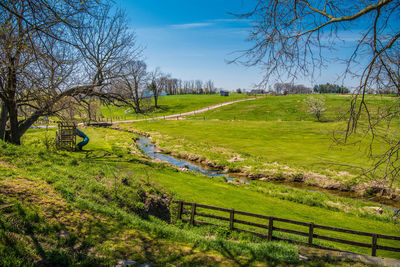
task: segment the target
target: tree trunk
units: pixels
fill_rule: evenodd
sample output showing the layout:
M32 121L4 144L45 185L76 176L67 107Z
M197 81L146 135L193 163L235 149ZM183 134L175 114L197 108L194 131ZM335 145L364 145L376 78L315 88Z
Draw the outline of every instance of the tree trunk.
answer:
M9 105L8 108L10 124L11 134L10 138L10 142L17 145L20 145L20 136L18 126L18 116L17 105L14 99Z
M6 84L7 98L4 103L8 110L10 125L10 142L14 144L20 145L20 137L18 129L18 108L16 100L17 83L17 79L16 62L18 62L18 54L14 57L9 57L9 65L7 68L7 80Z
M39 117L43 115L43 111L39 110L37 111L36 111L29 117L25 120L19 124L18 131L20 139L25 133L39 118Z
M5 136L6 124L8 120L8 110L5 104L3 102L1 106L0 123L0 139L4 141L5 141Z
M135 112L138 113L142 113L141 109L140 104L141 99L138 86L136 80L135 83L134 92L132 92L134 104L136 108Z
M158 108L158 94L154 94L155 108Z

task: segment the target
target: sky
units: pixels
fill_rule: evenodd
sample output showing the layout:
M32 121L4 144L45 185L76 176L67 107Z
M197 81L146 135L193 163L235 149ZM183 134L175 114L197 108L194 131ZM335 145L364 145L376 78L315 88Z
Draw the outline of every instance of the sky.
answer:
M143 56L150 70L158 67L165 73L169 74L173 77L185 80L213 80L216 87L228 90L234 90L238 88L251 89L263 78L262 68L254 67L249 68L239 64L228 64L239 52L250 48L252 44L247 41L248 33L251 28L249 21L245 20L238 21L232 14L241 14L249 11L255 6L255 0L146 0L119 0L115 4L122 9L126 10L130 26L136 34L138 44L144 47ZM313 82L307 79L299 79L294 82L312 87L316 83L336 82L338 74L343 71L343 66L338 64L331 64L328 69L323 71Z

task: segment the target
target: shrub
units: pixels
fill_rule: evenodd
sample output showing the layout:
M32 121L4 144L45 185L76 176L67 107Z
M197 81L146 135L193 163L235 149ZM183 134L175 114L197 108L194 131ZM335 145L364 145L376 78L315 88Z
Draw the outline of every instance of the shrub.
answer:
M310 96L304 100L308 108L308 113L316 117L319 122L322 115L326 110L325 104L325 100L323 98Z

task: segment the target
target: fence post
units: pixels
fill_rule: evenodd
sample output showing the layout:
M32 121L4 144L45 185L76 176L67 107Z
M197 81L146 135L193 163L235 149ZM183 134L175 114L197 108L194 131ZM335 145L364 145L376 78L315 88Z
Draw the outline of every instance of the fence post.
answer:
M311 247L312 246L313 236L314 223L310 223L309 226L309 230L308 243Z
M372 256L376 256L377 239L377 234L373 234L372 239Z
M196 207L196 203L192 203L192 208L191 213L190 224L193 225L194 225L194 219Z
M229 228L231 232L234 228L233 226L234 222L234 210L233 208L230 212L230 223Z
M273 224L273 219L271 216L269 219L268 233L267 240L270 241L272 240Z
M182 217L183 205L183 201L179 201L178 212L178 219L180 219L181 221Z

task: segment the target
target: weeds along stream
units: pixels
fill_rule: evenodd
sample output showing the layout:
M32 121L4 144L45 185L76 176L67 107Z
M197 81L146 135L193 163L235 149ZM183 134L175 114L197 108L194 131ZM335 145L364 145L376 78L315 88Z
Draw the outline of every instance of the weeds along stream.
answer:
M223 177L228 182L236 182L240 184L247 184L251 183L251 179L245 179L236 175L234 173L230 173L223 170L208 168L198 163L195 163L188 160L180 159L174 157L170 155L164 154L152 143L150 139L140 134L136 143L143 153L147 155L153 159L157 159L171 164L177 167L182 171L187 171L189 170L197 172L210 177ZM360 199L360 197L357 193L348 191L332 190L321 188L320 187L307 185L302 182L274 181L272 180L268 183L271 183L304 190L323 193L341 197ZM400 203L389 199L380 199L376 197L368 199L362 198L361 199L369 200L381 204L383 204L390 207L393 213L398 213L400 209Z

